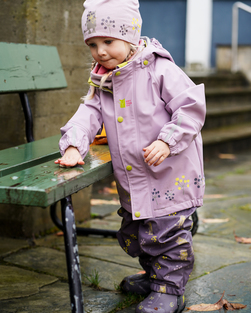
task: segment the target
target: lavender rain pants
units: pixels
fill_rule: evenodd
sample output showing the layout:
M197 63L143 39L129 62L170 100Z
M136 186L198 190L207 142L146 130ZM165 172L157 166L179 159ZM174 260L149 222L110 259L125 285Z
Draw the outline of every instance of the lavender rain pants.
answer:
M174 213L166 216L135 221L132 220L131 213L127 212L124 208L118 209L118 214L123 218L121 228L117 234L118 240L121 246L126 253L133 257L139 257L139 263L149 275L150 279L150 287L152 291L176 295L183 295L185 291L185 286L193 269L194 259L191 230L192 226L192 220L188 218L193 214L196 208L192 208Z

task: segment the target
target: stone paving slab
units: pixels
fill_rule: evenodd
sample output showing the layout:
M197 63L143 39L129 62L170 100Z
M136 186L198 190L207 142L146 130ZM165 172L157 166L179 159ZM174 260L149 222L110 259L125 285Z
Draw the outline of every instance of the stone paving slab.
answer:
M53 312L66 313L70 313L69 287L67 283L57 282L56 283L40 288L38 293L29 297L25 297L20 299L13 299L6 301L0 301L0 313L49 313ZM124 298L121 294L113 292L97 291L87 287L83 288L84 299L85 313L107 313L116 307L116 305Z
M97 236L94 235L90 236L78 236L77 238L78 246L83 245L88 245L103 246L101 245L110 246L118 245L118 242L116 238L110 238L112 237L105 238L102 236ZM59 235L54 234L41 238L35 239L35 243L37 246L41 246L53 248L58 247L63 247L64 245L64 239L63 235Z
M8 266L0 265L0 300L4 300L9 299L25 297L39 293L39 289L46 285L52 284L59 279L48 275L40 274L12 266Z
M88 256L94 258L100 259L114 263L131 267L137 269L141 269L141 266L139 265L138 258L133 258L126 254L122 249L117 243L117 246L86 246L80 245L79 247L79 251L80 255Z
M4 261L14 265L26 267L31 269L53 275L60 278L67 279L66 260L64 252L59 251L42 247L23 251L5 258ZM134 274L136 270L136 272L141 269L140 266L138 268L117 264L115 259L114 263L98 260L98 259L80 256L80 262L82 277L82 281L87 283L84 277L84 273L89 274L94 273L95 269L99 274L100 280L100 287L109 290L114 290L125 276Z
M28 248L29 246L29 244L27 240L17 239L10 238L0 237L0 257L3 257L8 255L9 254L17 251L24 248Z
M210 273L222 267L237 263L244 261L249 262L251 261L251 253L250 246L237 243L237 242L222 238L215 238L197 234L193 238L195 257L195 262L193 271L191 275L191 279L197 278L206 273Z
M237 236L246 237L251 237L251 230L250 226L251 214L251 197L229 198L220 200L210 201L205 201L204 206L198 209L199 219L200 219L198 233L201 233L212 236L217 236L226 238L234 240L234 236L233 232L235 231ZM224 223L203 223L203 219L229 219L229 221Z
M83 223L77 226L81 227L85 227L90 228L88 227L102 229L107 229L116 230L116 231L120 229L120 222L118 221L111 220L104 218L106 219L93 219L89 221Z
M91 206L91 212L93 215L101 217L105 217L114 212L117 211L120 207L119 205L103 204L99 205L95 205Z

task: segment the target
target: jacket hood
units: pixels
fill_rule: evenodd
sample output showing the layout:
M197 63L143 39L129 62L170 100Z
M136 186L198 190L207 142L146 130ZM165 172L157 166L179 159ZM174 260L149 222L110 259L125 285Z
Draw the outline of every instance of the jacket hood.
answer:
M151 59L152 54L155 54L168 59L174 63L175 63L170 53L160 44L158 40L154 38L150 39L148 37L144 36L142 36L141 39L143 39L146 43L146 47L143 51L142 54L142 58L145 59Z
M146 59L148 63L153 63L157 55L167 59L174 63L174 61L171 55L167 50L163 48L159 41L154 38L150 39L146 36L142 36L141 39L142 45L145 45L145 48L141 51L139 53L139 57L137 57L131 62L137 61L139 58L141 61L142 67L144 67L144 62ZM103 75L108 70L104 71L100 71L103 67L99 64L97 63L95 67L91 72L90 77L88 81L89 85L99 88L100 88L100 82ZM112 93L112 77L113 76L109 75L104 83L101 89ZM118 65L116 69L114 70L117 70L127 65L131 61L129 61Z

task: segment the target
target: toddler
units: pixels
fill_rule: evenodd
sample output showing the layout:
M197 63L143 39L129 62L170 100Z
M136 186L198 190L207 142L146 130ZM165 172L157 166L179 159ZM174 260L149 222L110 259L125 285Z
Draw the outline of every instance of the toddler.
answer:
M120 244L124 251L133 257L137 257L146 274L138 274L125 278L121 285L125 291L148 295L136 308L136 312L180 313L185 307L184 293L186 284L193 268L194 258L191 230L192 222L190 218L194 211L203 204L204 181L201 130L205 117L205 98L203 85L196 86L174 62L171 56L156 39L140 37L142 24L138 0L86 0L84 4L85 8L82 18L82 29L85 41L94 59L89 81L90 89L76 113L61 130L60 150L63 156L54 162L60 165L69 166L84 164L83 160L96 135L100 133L104 123L112 159L114 173L121 204L118 214L123 218L121 227L117 236Z

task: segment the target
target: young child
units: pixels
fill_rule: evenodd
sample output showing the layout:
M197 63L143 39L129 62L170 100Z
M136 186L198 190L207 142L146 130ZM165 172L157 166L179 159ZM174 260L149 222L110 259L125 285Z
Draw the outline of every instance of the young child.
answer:
M85 0L85 10L82 17L82 29L85 41L88 46L95 61L89 78L90 90L76 113L61 130L60 149L63 157L54 162L60 165L71 166L83 164L90 145L101 130L104 122L113 164L114 174L122 207L117 213L124 219L117 237L121 246L131 257L139 257L139 262L146 273L126 277L121 285L124 290L149 295L136 307L136 312L166 313L181 312L185 306L184 296L185 286L193 268L194 259L191 232L192 222L190 217L195 210L203 204L204 182L201 131L205 116L205 98L203 85L196 86L174 62L169 52L165 50L156 39L140 38L142 24L138 0Z

